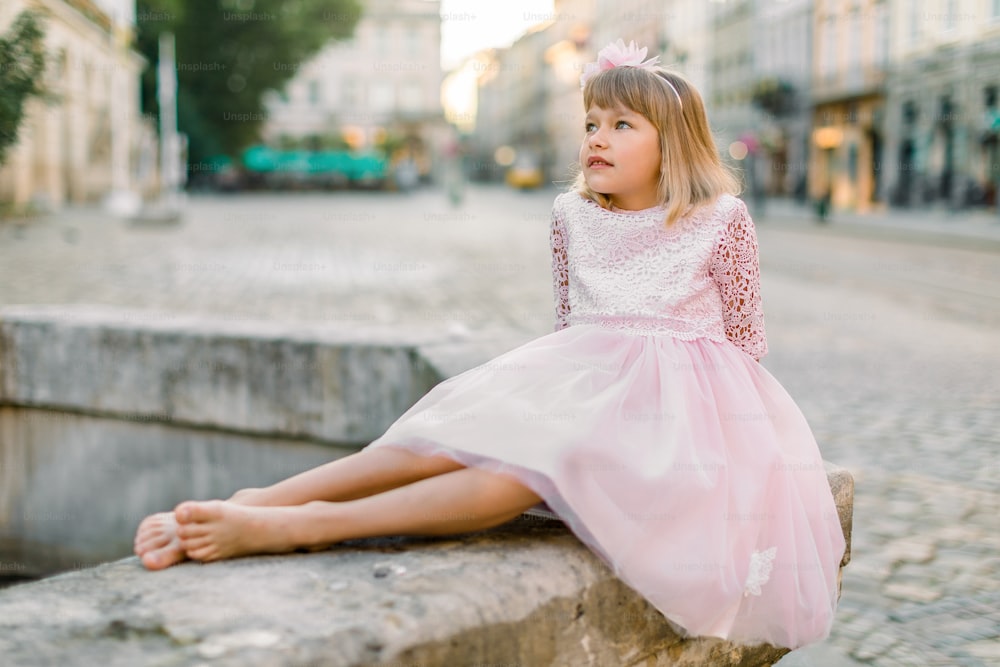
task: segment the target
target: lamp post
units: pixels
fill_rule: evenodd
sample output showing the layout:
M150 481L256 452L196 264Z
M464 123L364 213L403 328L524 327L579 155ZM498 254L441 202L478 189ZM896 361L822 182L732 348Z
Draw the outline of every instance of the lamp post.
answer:
M112 19L111 36L113 65L110 72L109 108L111 137L111 176L112 186L104 201L105 208L114 215L123 218L130 218L138 213L142 205L141 195L132 188L130 176L130 156L132 140L131 130L134 122L129 104L129 97L126 93L130 85L128 79L131 74L127 66L131 39L131 29L120 12L115 11Z
M176 213L179 208L181 177L181 142L177 130L177 109L176 104L177 82L174 45L174 35L166 31L159 35L158 98L160 121L161 155L161 201L168 212Z
M988 160L989 170L993 179L994 189L994 201L997 210L997 214L1000 215L1000 111L996 107L992 107L987 110L986 126L987 128L987 136L991 137L991 146L987 154L992 158Z

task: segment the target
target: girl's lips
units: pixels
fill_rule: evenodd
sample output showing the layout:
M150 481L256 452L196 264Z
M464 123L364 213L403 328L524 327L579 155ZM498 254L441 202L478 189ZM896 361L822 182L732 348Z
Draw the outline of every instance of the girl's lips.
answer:
M590 157L587 162L587 166L591 168L598 168L609 167L614 166L604 159L597 157Z

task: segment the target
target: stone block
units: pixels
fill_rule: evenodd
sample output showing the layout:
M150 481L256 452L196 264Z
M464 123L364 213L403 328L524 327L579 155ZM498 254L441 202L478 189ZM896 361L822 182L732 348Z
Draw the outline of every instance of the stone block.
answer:
M315 439L344 444L363 445L381 435L391 423L441 379L416 353L416 346L436 339L413 331L403 335L381 328L290 327L272 322L237 322L194 316L94 306L21 306L0 308L0 403L134 419L160 420L190 426Z
M279 437L254 437L222 430L202 430L158 421L126 420L60 411L0 406L0 561L16 564L19 575L39 577L65 570L82 568L131 555L134 532L143 516L170 509L183 500L225 498L240 488L264 486L356 451L352 448Z
M487 361L525 341L511 335L461 342L415 332L290 330L273 323L238 323L93 307L7 307L0 310L0 467L4 484L0 499L0 549L15 541L63 549L72 541L84 551L130 538L140 514L168 508L183 497L221 497L267 470L310 467L371 440L438 381ZM320 553L248 558L209 564L189 563L151 573L130 557L0 591L0 652L6 665L178 664L363 666L468 664L681 666L771 665L788 651L770 646L742 646L715 639L678 637L649 603L617 579L562 523L526 515L500 528L447 539L390 538L349 542ZM826 470L848 546L841 565L849 563L854 481L848 471L828 465ZM135 515L119 517L108 503L118 502ZM116 481L143 479L148 483L117 488ZM30 516L63 520L61 524L27 520ZM170 472L179 464L189 475Z
M766 645L740 646L716 639L680 639L650 605L625 586L559 522L523 517L497 529L450 538L400 538L352 541L319 553L253 557L207 564L189 562L158 572L147 572L134 557L0 591L0 650L8 667L54 664L66 666L161 664L182 665L373 667L381 665L450 665L505 664L529 665L740 666L771 665L788 651Z
M825 469L837 509L840 522L846 543L845 553L841 562L841 568L850 563L851 555L853 517L854 483L853 476L845 469L828 462L824 462Z

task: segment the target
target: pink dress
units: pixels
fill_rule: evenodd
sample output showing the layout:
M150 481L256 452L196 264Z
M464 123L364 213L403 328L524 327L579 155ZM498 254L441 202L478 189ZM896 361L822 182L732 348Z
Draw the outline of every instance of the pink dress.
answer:
M767 351L761 305L756 233L743 201L728 195L664 229L664 208L610 212L570 191L555 198L551 231L556 330L437 385L368 447L395 446L426 454L443 454L465 465L513 475L545 500L533 512L553 512L627 584L654 605L677 628L689 634L795 648L827 637L836 608L838 567L846 545L817 444L801 411L775 378L757 362Z

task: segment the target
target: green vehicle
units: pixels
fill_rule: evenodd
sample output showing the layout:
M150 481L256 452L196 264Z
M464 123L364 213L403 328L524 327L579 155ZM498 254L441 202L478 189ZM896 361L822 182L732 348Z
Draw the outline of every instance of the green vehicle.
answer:
M349 187L375 189L384 187L388 181L388 160L378 153L335 150L320 151L300 150L276 150L259 144L246 150L242 159L244 167L250 174L260 176L268 187L283 189L329 189Z

